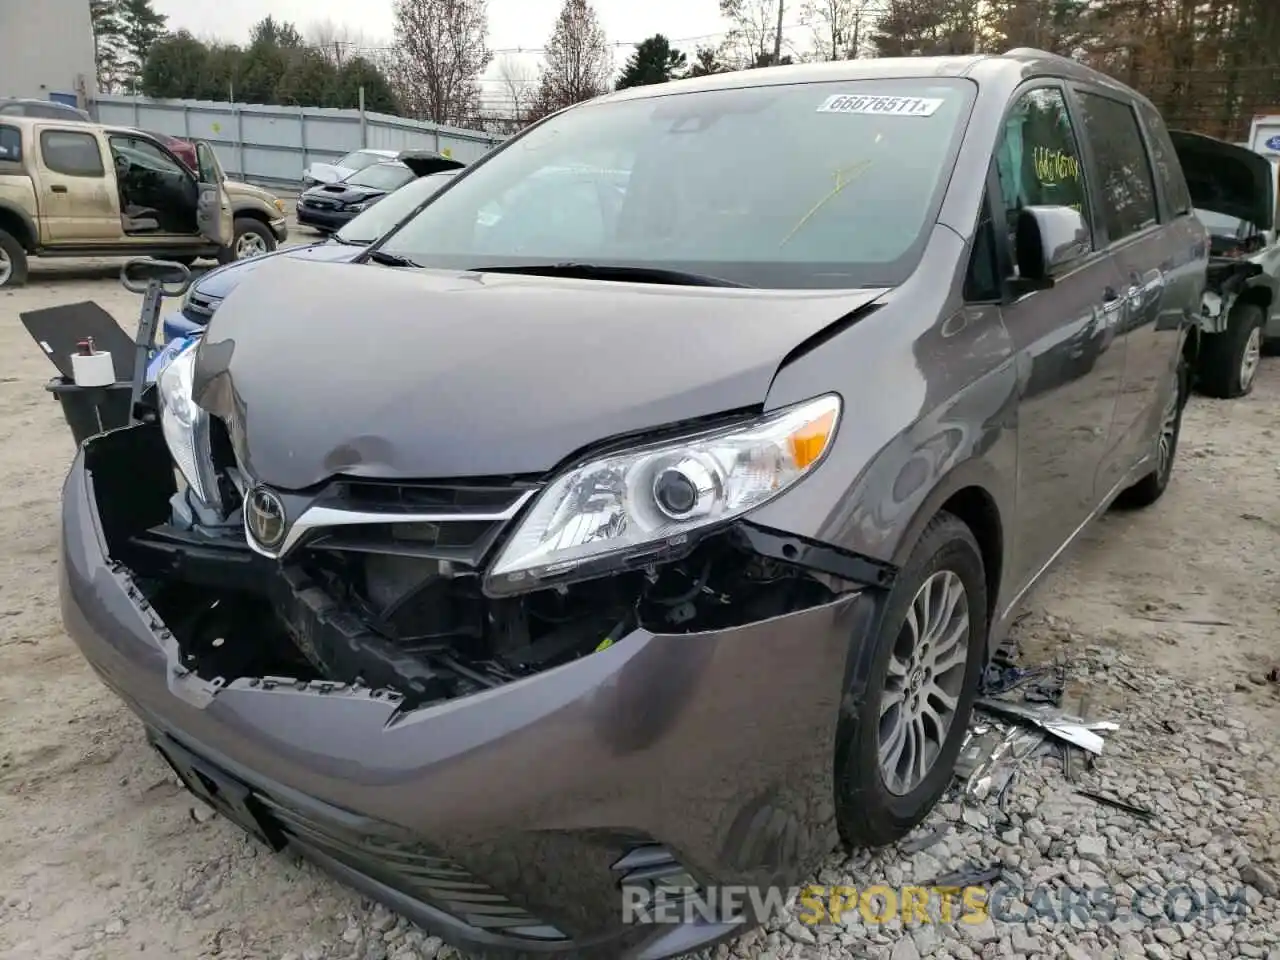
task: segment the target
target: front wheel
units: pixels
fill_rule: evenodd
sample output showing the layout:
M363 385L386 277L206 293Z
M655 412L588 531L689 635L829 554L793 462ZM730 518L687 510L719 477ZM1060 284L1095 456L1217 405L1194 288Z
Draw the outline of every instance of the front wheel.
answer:
M274 251L277 245L276 240L266 225L255 219L247 217L237 217L234 222L234 239L231 247L223 250L219 258L220 262L225 263L248 259Z
M1199 363L1198 384L1201 391L1211 397L1227 399L1245 396L1252 391L1262 353L1266 313L1261 306L1250 303L1239 303L1231 310L1226 331L1205 336Z
M950 783L970 717L984 659L987 636L987 591L981 551L970 528L956 516L943 512L931 521L898 576L876 633L867 639L871 655L858 658L844 701L848 706L837 729L835 768L836 808L841 839L848 847L881 846L900 839L927 816Z

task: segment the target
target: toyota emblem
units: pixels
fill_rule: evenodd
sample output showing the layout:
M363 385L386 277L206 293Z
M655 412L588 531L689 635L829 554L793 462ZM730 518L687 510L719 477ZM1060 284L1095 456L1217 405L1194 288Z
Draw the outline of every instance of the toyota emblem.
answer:
M284 504L274 492L264 486L258 486L251 491L247 500L245 514L248 533L258 545L267 550L274 550L283 542L287 528Z

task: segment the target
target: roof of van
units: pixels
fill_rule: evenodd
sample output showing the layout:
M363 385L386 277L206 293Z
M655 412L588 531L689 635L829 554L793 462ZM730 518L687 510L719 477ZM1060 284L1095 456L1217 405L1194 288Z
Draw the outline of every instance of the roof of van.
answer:
M997 55L958 55L931 57L874 58L810 63L733 71L655 85L633 87L602 97L600 101L613 101L670 95L674 93L773 85L830 82L848 80L970 77L980 82L1001 80L1012 83L1029 76L1054 75L1096 82L1143 98L1122 84L1080 62L1045 51L1023 47Z

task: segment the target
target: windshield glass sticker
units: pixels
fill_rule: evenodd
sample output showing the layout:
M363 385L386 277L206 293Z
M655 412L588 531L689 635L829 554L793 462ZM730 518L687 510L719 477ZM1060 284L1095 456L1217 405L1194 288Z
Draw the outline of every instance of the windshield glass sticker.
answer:
M912 116L927 117L935 113L944 103L943 99L876 95L832 95L818 107L818 112L894 116Z

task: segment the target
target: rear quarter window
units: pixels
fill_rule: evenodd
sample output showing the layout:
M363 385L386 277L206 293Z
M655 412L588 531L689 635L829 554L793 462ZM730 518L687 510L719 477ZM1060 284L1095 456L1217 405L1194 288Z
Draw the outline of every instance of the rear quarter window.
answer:
M0 124L0 165L21 163L22 158L22 139L21 132L17 127Z
M1139 112L1148 134L1152 161L1156 178L1162 189L1170 215L1181 215L1192 212L1192 203L1185 176L1168 133L1167 127L1159 113L1150 104L1139 104Z

